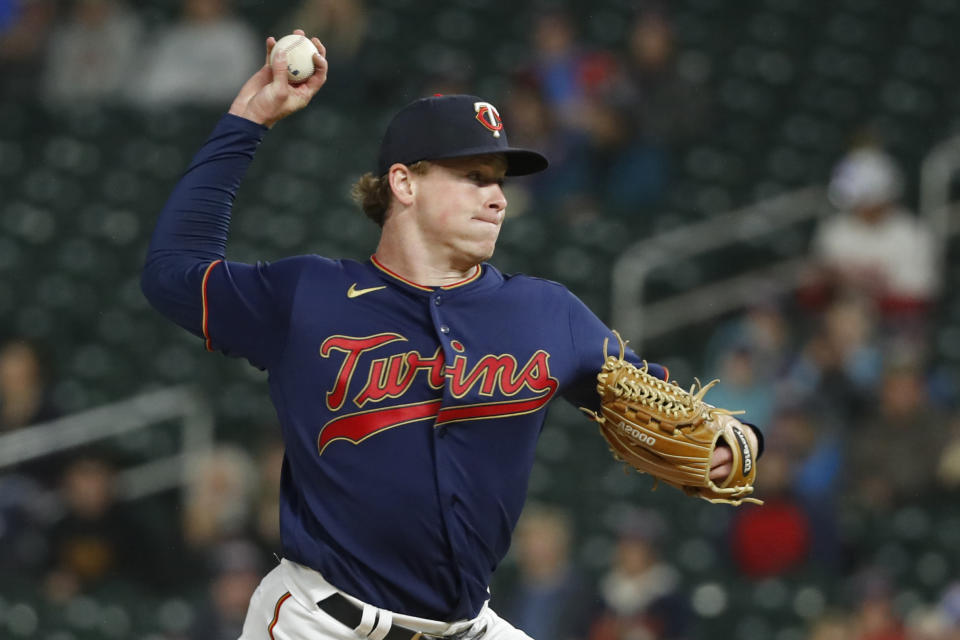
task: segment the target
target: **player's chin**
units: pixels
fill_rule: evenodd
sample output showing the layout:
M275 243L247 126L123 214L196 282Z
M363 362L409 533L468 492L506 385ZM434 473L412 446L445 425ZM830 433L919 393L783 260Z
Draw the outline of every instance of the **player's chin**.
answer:
M470 262L477 264L489 260L493 255L495 250L496 240L494 239L490 241L478 242L474 243L466 253L469 257Z

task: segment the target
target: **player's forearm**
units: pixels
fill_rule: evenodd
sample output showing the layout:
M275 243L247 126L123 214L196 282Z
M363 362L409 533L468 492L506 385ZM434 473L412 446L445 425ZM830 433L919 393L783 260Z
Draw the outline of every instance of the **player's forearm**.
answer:
M265 130L263 126L228 114L222 119L204 145L200 149L174 189L158 219L147 254L141 282L142 290L149 301L166 316L195 333L199 331L202 312L202 281L208 265L225 257L232 205L240 185Z
M218 124L211 135L198 152L174 189L161 213L154 231L147 257L147 262L167 254L188 255L207 262L224 258L232 206L241 182L252 160L265 128L248 120L227 114Z

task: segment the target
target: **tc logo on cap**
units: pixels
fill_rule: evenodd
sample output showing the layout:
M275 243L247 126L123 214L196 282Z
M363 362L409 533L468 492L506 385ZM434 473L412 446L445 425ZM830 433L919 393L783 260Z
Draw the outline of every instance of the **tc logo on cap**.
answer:
M481 124L492 132L494 137L499 138L503 125L499 114L496 108L491 103L479 101L474 103L474 107L476 114L476 118Z

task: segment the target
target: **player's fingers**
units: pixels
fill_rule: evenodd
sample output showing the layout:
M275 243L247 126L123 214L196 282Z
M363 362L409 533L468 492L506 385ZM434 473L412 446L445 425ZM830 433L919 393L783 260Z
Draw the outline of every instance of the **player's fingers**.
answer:
M313 61L315 69L314 72L305 84L309 90L314 91L318 90L325 82L327 78L328 68L328 63L326 59L319 54L313 54Z
M283 96L289 86L287 72L287 52L281 49L276 52L271 67L273 75L272 82L275 88L279 91L278 96Z
M725 445L719 445L714 451L711 457L711 463L710 478L715 481L723 479L727 477L732 469L733 455L731 450Z
M276 44L276 40L273 36L269 36L266 40L266 44L265 47L266 51L265 60L265 65L268 66L270 65L270 56L273 49Z
M293 34L303 36L305 36L305 33L303 29L295 29L293 32Z
M321 56L325 58L326 54L326 50L324 45L322 43L317 37L313 37L311 40L314 45L317 49Z
M713 468L710 473L710 479L716 482L722 481L727 478L732 470L732 465L728 464Z

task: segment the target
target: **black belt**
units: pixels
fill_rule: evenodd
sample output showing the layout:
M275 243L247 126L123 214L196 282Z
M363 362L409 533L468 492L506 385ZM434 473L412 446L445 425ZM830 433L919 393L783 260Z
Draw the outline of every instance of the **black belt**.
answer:
M328 615L351 629L355 629L362 623L362 608L351 602L341 594L336 593L317 603L318 607ZM383 640L429 640L435 638L446 640L456 640L464 637L469 632L469 628L458 634L445 636L431 636L393 624ZM376 621L372 627L376 629Z

